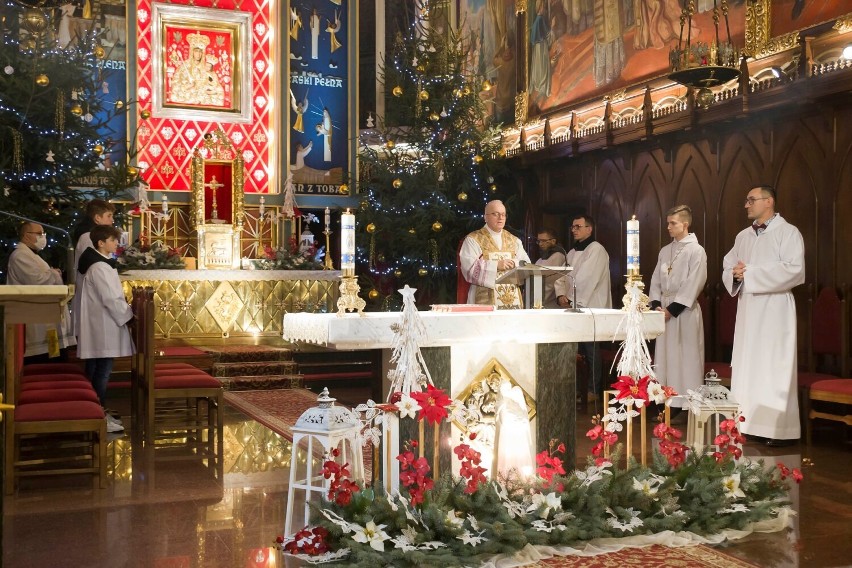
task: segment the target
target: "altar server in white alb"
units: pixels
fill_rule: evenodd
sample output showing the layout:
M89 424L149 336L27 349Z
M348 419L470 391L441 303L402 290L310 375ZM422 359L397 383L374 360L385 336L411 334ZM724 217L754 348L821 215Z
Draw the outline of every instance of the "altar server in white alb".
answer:
M521 261L528 264L530 260L519 239L504 229L506 222L506 208L500 200L487 202L485 209L485 227L467 235L460 250L460 261L463 278L472 285L468 292L467 303L496 305L498 309L516 309L524 307L519 286L511 284L497 284L496 279L504 273L520 265Z
M52 268L37 254L47 246L47 238L42 225L33 223L23 223L19 229L19 241L8 262L7 285L63 285L61 271ZM52 357L62 357L62 350L76 344L71 325L71 317L67 306L64 306L61 323L55 324L26 324L26 336L25 363L46 362Z
M672 407L683 407L686 401L684 397L689 389L696 390L702 383L705 354L702 314L697 299L706 282L707 276L707 259L705 250L698 242L697 237L688 231L692 224L692 211L687 205L679 205L669 210L666 217L668 234L673 240L660 251L657 263L651 279L650 292L651 308L664 313L665 321L665 333L656 340L654 360L657 378L660 383L674 388L680 396L672 400Z
M754 223L737 235L734 246L723 260L723 282L730 295L739 295L732 359L732 394L739 403L745 420L740 427L744 434L764 438L769 446L791 445L801 436L796 386L797 364L796 308L791 289L805 281L804 246L802 234L775 211L776 198L774 188L765 185L755 187L749 191L745 204L748 217Z
M580 215L573 220L571 228L574 244L565 257L567 264L573 267L572 273L557 280L554 287L559 307L612 308L612 303L609 264L609 257L605 248L593 238L594 220L589 215ZM572 283L572 278L576 284L576 306L571 305L574 297Z

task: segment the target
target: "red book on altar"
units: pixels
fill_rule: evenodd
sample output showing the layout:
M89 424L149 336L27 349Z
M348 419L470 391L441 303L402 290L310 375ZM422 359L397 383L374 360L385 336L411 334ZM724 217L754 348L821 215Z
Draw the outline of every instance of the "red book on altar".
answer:
M466 304L437 304L431 306L432 311L439 312L466 313L464 312L486 312L495 311L496 306L492 305Z

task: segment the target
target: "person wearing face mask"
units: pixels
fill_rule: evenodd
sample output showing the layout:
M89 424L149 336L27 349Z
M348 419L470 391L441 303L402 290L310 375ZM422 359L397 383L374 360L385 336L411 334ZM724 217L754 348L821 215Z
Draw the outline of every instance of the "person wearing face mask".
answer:
M9 258L7 284L12 285L63 285L62 273L57 269L52 268L37 254L47 246L47 238L42 226L34 223L24 223L20 226L18 234L19 242ZM76 344L72 331L70 314L66 305L63 320L57 324L26 324L26 337L25 364L61 360L65 360L65 349Z

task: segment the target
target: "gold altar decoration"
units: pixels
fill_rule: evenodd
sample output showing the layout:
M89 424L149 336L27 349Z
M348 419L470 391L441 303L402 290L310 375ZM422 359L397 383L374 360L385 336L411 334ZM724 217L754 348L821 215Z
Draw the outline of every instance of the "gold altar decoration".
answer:
M239 268L242 250L241 241L245 214L244 209L244 187L245 165L241 153L234 148L231 142L220 128L206 135L202 146L195 149L191 161L191 187L192 199L190 213L190 221L197 234L198 269L228 269Z
M166 271L131 271L121 277L124 291L129 300L134 286L153 287L155 304L155 333L157 337L195 339L233 337L281 336L283 316L291 312L333 312L338 301L338 279L327 271L249 271L219 272L223 276L210 275L209 279L199 279L199 272L188 270Z
M341 277L339 285L340 297L337 301L338 316L344 315L348 312L357 311L358 315L363 315L363 311L366 306L366 301L359 297L360 287L357 282L357 277L353 275L345 275Z
M536 415L536 401L517 381L501 363L497 358L491 358L482 368L457 398L469 411L467 420L463 423L457 421L453 422L464 434L475 433L477 444L481 444L492 449L496 438L496 413L500 395L500 387L502 380L506 380L513 386L517 386L522 389L528 412L528 416L531 421Z

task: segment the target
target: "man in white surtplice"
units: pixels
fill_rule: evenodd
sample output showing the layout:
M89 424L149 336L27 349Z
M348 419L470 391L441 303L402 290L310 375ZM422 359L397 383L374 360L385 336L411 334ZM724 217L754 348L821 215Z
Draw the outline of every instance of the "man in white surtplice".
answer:
M689 232L692 222L692 211L687 205L678 205L667 212L667 230L673 241L661 249L652 277L649 296L652 309L664 312L665 322L665 333L656 340L654 360L657 379L661 384L671 386L680 396L672 399L672 407L679 408L684 406L687 389L696 390L702 383L705 353L702 315L697 299L706 282L707 274L707 254L695 235Z
M738 234L733 247L723 260L723 284L732 296L739 295L732 358L732 394L741 407L745 420L739 428L744 434L764 438L769 446L791 445L801 436L796 385L797 371L796 305L791 290L805 281L804 248L802 234L775 211L776 197L774 188L765 185L755 187L749 191L745 204L748 217L754 223Z
M497 276L518 266L521 261L529 264L530 260L519 239L504 229L506 221L506 208L500 200L494 200L486 204L485 211L486 226L467 235L460 250L460 266L463 276L471 285L467 298L468 303L496 305L498 309L522 308L523 304L519 286L511 284L496 284Z

